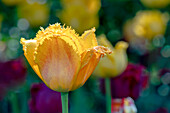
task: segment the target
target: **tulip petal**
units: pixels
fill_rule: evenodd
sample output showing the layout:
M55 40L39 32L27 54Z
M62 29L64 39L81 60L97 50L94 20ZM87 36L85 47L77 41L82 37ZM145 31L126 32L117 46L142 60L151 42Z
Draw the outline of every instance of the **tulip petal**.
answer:
M72 88L72 90L74 90L82 86L87 80L90 76L94 70L100 59L102 57L106 54L110 54L112 52L109 49L102 46L97 46L93 48L83 52L81 56L81 68L79 72L76 80Z
M75 30L71 29L71 27L66 27L65 29L65 26L61 27L59 23L51 25L49 27L44 30L41 26L41 30L39 30L36 36L38 42L39 42L44 39L48 37L54 37L61 36L61 35L65 37L65 38L62 39L67 41L65 42L69 42L70 45L75 45L73 46L75 50L76 49L77 49L76 51L80 53L82 53L82 47L79 40L78 41L78 37L79 39L78 34L76 34ZM76 48L75 47L76 45Z
M34 52L37 45L37 41L35 40L26 40L23 38L21 38L21 43L23 46L24 54L29 63L33 69L40 78L41 80L42 78L42 77L39 71L39 69L37 65L35 64L34 59Z
M82 47L84 51L88 49L92 48L98 45L95 34L94 31L95 33L95 28L93 28L93 29L85 31L80 38L80 42Z
M52 89L61 92L68 92L72 86L75 80L81 64L81 60L80 56L77 52L72 46L69 42L65 42L68 40L63 40L68 37L60 36L55 36L57 37L46 38L39 44L35 53L35 61L37 64L40 70L41 74L43 78L46 82L46 85Z

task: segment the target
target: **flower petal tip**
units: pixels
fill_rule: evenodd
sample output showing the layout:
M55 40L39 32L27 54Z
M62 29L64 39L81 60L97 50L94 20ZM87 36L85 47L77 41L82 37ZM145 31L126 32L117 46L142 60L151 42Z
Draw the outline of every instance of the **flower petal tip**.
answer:
M115 48L120 49L118 48L123 49L127 49L129 45L128 43L123 41L119 41L116 45Z
M94 52L101 55L101 57L104 57L104 55L109 54L113 53L112 52L108 47L101 46L97 46L93 48Z

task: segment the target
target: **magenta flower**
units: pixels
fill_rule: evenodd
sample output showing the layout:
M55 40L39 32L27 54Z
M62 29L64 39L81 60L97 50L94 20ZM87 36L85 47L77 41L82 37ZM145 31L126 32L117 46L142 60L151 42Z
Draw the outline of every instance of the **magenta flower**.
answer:
M0 62L0 87L1 91L0 92L0 98L1 100L4 95L5 97L5 93L6 94L8 90L16 88L22 84L25 80L26 76L26 68L21 59L15 59L17 60L13 60L5 62Z
M40 84L33 84L31 88L31 98L29 102L29 108L31 113L62 113L61 95L59 92L54 91L50 89L42 83L38 83Z
M137 99L139 97L141 90L147 86L149 77L148 76L146 72L145 71L145 67L140 65L134 64L129 63L126 69L120 76L113 78L111 78L111 90L112 98L123 98L130 97L134 99ZM103 93L104 91L104 87L102 87L104 83L104 80L102 80L101 82L101 86Z
M161 107L156 110L156 111L150 113L168 113L168 110L165 108Z

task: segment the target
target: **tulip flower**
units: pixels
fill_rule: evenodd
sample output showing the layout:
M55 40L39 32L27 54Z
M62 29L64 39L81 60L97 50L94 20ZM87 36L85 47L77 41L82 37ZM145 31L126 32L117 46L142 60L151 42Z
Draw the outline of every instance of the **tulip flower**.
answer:
M26 74L26 68L22 61L20 60L22 59L15 59L17 60L13 60L5 62L0 62L0 86L3 86L9 89L14 89L19 86L23 83L25 82Z
M163 8L169 5L170 4L170 0L140 0L144 5L150 8Z
M42 27L40 31L39 30L35 38L30 40L26 40L23 38L21 39L21 43L23 46L24 54L30 64L34 70L37 74L47 86L53 90L60 92L63 92L61 96L63 101L65 97L67 102L68 104L68 92L76 89L82 86L87 80L88 79L98 63L101 57L107 53L111 53L111 51L107 48L100 46L98 46L95 34L95 30L94 28L90 30L86 31L80 37L79 35L75 33L75 31L68 27L66 28L57 23L58 24L55 24L51 25L44 30ZM64 109L62 110L66 110L65 113L68 109ZM63 102L62 105L66 105Z
M166 30L168 21L169 21L169 17L168 13L161 13L160 11L154 10L149 11L145 10L147 11L139 11L133 19L129 20L125 23L124 29L124 33L125 39L129 42L132 47L140 51L141 53L141 50L144 54L148 49L149 51L150 44L151 46L151 41L156 38L160 38L159 37L164 35Z
M127 57L126 50L128 46L128 43L121 41L116 44L115 49L112 45L107 39L105 36L106 35L102 35L98 37L98 41L100 45L107 47L109 47L113 52L112 54L108 55L102 59L100 61L94 72L95 75L101 77L105 78L106 95L106 109L107 113L111 113L111 99L110 82L110 77L114 77L117 76L123 72L126 68L128 61Z
M143 89L147 87L149 79L148 73L146 73L146 70L144 66L135 64L129 63L125 71L120 75L116 77L111 79L111 92L112 98L123 98L130 97L134 99L134 100L138 98L142 90ZM101 89L103 93L104 93L106 89L105 89L104 85L104 81L102 78L101 83Z
M50 10L47 5L48 4L40 4L36 2L35 2L32 4L30 4L25 1L26 2L24 2L20 5L17 7L17 13L19 18L23 18L27 19L29 23L32 26L30 27L35 27L45 25L47 24L49 18L49 14Z
M156 110L152 112L149 113L168 113L168 109L163 107L161 107Z
M64 8L60 13L59 15L58 13L58 16L61 21L61 22L66 23L66 24L71 26L75 29L76 29L77 32L82 33L83 33L83 31L88 29L94 26L97 27L98 27L99 23L99 19L97 14L90 13L87 11L86 10L86 9L81 6L76 5L72 5L72 6Z
M125 98L122 98L112 99L112 113L137 113L137 108L136 107L133 99L129 97Z
M39 84L33 84L31 88L31 98L29 102L29 108L31 113L62 113L61 96L62 95L58 92L54 91L50 89L42 83L37 83Z
M101 1L99 0L61 0L62 5L64 8L74 6L72 5L77 5L82 7L88 11L90 13L97 14L101 6Z
M102 77L103 78L109 77L113 77L117 76L123 72L125 70L128 63L128 59L127 57L126 50L128 46L128 43L121 41L120 41L115 45L115 49L112 45L107 39L105 36L106 35L102 35L98 37L98 41L99 45L106 46L104 47L108 47L112 50L112 54L110 54L105 57L101 59L94 72L95 75L98 76Z

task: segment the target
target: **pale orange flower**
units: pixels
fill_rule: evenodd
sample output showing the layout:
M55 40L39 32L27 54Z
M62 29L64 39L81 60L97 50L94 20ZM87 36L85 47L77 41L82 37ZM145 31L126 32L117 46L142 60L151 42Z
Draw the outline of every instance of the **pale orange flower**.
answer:
M106 54L106 53L110 53L112 52L108 49L104 47L100 46L98 46L95 34L95 30L94 28L90 30L83 32L85 33L81 36L75 33L75 31L68 27L66 28L57 23L58 24L51 25L47 28L44 30L43 28L37 33L36 38L29 40L21 39L21 43L23 46L24 54L30 64L34 70L37 74L47 86L53 90L61 92L66 92L74 90L82 86L90 76L93 71L98 63L100 59L100 57Z

